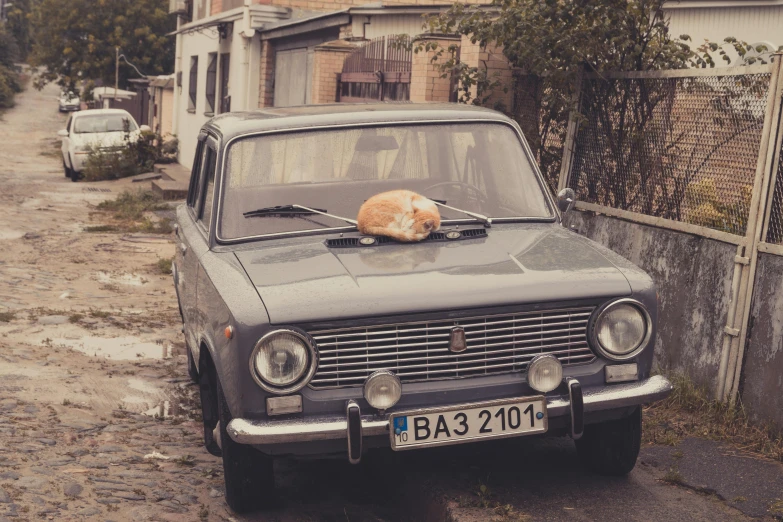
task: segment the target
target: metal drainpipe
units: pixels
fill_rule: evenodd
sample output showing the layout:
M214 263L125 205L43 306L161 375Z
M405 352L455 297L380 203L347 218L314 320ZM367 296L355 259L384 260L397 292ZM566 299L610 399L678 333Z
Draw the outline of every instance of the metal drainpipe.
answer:
M177 78L182 69L181 64L182 40L182 36L179 32L182 23L182 19L181 15L177 15L177 31L175 49L175 64L174 81L173 104L172 127L172 134L178 138L179 122L179 112L180 94L181 86L177 86Z
M251 107L250 102L250 83L253 76L250 72L250 57L252 40L255 34L255 30L251 28L250 8L251 0L244 0L243 21L243 29L239 32L243 39L243 61L241 65L241 69L243 77L241 83L244 84L245 90L243 101L244 105L243 110L250 110Z

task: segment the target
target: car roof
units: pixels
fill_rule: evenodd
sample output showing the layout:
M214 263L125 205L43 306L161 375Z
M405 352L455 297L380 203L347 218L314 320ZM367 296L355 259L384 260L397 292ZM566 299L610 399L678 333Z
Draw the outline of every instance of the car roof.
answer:
M129 114L126 110L120 109L86 109L74 114L74 117L94 115L109 114Z
M219 135L225 140L242 135L258 132L328 126L375 123L423 122L461 120L477 120L509 123L513 121L497 111L470 105L450 103L362 103L356 104L336 103L278 108L261 109L254 111L227 113L216 117L207 122L203 128Z

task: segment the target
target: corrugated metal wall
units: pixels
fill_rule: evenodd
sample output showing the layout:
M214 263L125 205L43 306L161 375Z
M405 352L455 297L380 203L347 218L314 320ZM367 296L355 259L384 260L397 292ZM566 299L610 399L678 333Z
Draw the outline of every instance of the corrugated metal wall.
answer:
M391 35L406 34L411 36L415 36L423 32L424 18L420 15L415 14L411 15L404 15L382 16L370 17L353 15L352 31L354 36L363 36L367 39L373 39L379 37ZM370 23L365 24L368 18Z
M783 5L778 6L716 7L692 8L667 8L666 12L670 18L670 28L672 36L689 35L697 47L707 39L714 42L722 42L724 38L732 36L752 44L763 42L771 42L774 46L774 50L783 43Z

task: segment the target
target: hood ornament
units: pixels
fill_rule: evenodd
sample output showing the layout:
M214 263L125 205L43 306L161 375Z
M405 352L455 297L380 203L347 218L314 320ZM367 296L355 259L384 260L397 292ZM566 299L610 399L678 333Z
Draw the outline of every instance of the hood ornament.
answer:
M464 352L467 348L465 332L462 327L457 326L451 329L450 337L449 350L454 353L459 353Z

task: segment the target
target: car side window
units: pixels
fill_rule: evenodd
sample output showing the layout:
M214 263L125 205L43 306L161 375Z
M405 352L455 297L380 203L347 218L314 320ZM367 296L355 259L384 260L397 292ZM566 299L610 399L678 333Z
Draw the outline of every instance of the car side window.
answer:
M198 201L199 188L200 186L202 158L205 146L204 141L200 140L198 143L193 165L192 169L187 202L188 206L195 209Z
M215 181L216 161L217 155L214 149L208 144L205 149L204 164L205 187L203 191L203 200L201 213L199 219L207 230L211 221Z
M207 146L202 146L202 153L199 160L200 169L199 169L197 182L195 189L194 210L197 218L201 215L201 211L203 206L203 194L206 159L209 149Z

